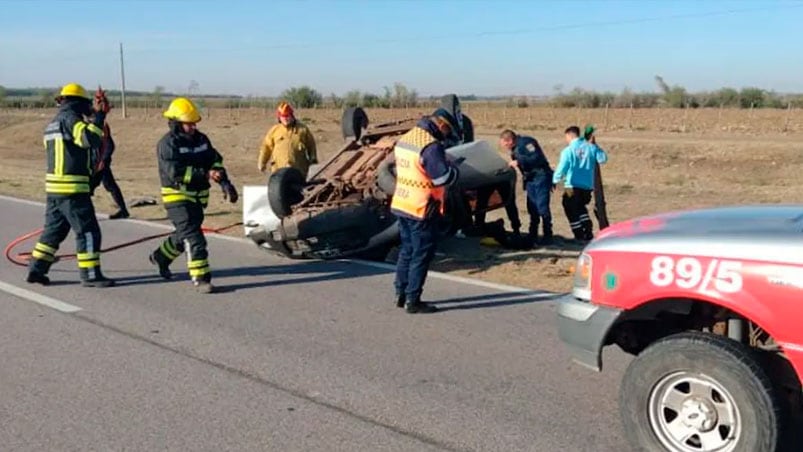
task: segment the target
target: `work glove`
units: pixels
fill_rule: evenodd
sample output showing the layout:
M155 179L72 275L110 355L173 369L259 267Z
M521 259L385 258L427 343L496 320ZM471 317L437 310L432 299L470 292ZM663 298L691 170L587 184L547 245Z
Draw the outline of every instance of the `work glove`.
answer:
M220 184L222 189L223 193L224 200L229 200L232 204L236 203L239 198L237 191L233 184L227 181L225 181Z
M213 169L208 172L209 177L212 181L217 183L221 183L225 178L223 171L219 170L215 170Z

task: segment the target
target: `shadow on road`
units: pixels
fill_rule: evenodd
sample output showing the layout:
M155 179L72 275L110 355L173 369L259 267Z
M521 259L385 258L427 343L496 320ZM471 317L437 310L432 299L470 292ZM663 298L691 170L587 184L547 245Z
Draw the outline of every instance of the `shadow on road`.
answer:
M213 283L217 286L220 292L231 292L248 289L310 283L363 277L389 273L389 270L378 268L345 263L337 263L321 261L312 261L285 265L212 268ZM155 268L146 270L151 274L114 277L115 271L105 272L111 277L115 278L119 286L129 286L149 284L156 284L167 281L158 276ZM169 281L179 281L190 280L187 271L176 262L173 266L173 278ZM225 279L242 277L257 278L253 281L226 284ZM259 277L275 277L266 280ZM286 276L280 279L274 276ZM299 275L303 277L293 277Z
M545 302L555 300L564 294L555 294L543 292L526 291L524 292L514 292L487 294L475 296L454 298L443 300L431 300L430 302L438 306L440 312L460 310L482 309L508 306L522 304ZM442 306L447 303L450 306Z

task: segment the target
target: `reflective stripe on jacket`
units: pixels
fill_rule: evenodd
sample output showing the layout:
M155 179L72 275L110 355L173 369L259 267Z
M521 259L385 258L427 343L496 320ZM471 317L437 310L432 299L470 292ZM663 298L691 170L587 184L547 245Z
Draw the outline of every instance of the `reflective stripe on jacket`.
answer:
M427 174L421 163L421 152L428 145L437 140L425 130L418 127L414 127L399 139L394 149L397 176L396 181L396 187L391 204L391 209L398 211L419 219L426 219L429 203L433 199L439 202L439 212L443 216L444 210L445 187L435 187L432 180Z
M46 193L58 195L66 195L90 193L90 179L94 172L94 166L96 162L101 144L103 130L94 124L86 122L80 114L73 110L72 104L67 103L61 107L53 121L47 125L44 132L43 143L46 152L47 166L45 185Z
M225 170L222 163L222 157L213 146L206 135L196 130L194 134L188 135L180 132L180 124L173 123L170 130L159 142L157 146L157 154L161 187L162 202L166 205L173 203L186 202L198 202L205 208L208 204L210 184L208 177L209 169Z

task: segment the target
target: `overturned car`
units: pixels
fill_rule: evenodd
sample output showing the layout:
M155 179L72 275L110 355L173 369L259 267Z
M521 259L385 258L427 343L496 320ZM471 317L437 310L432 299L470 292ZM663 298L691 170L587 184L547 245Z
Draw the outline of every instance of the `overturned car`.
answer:
M270 176L267 189L263 186L245 186L243 219L246 236L262 248L291 258L330 259L350 257L383 260L391 248L399 243L398 223L390 208L390 201L395 189L395 171L393 151L396 140L413 127L419 118L410 118L371 126L364 110L358 107L346 109L342 117L343 138L348 142L343 148L305 180L300 172L292 168L283 168ZM472 226L475 214L497 209L514 200L504 198L502 194L514 193L511 188L516 182L516 173L487 141L475 141L470 117L462 114L457 96L447 95L440 104L456 118L461 129L454 143L446 150L447 158L459 165L460 176L447 193L446 212L438 230L445 237Z

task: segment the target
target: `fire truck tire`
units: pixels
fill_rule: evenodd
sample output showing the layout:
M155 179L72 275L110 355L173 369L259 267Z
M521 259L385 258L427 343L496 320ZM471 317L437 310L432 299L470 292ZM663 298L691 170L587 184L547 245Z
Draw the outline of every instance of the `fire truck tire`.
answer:
M776 450L781 432L781 413L780 404L770 379L759 362L755 350L725 337L699 332L687 332L666 337L651 344L634 359L625 372L619 393L620 413L626 437L633 447L642 450L694 451L699 450L725 450L733 452L770 452Z

